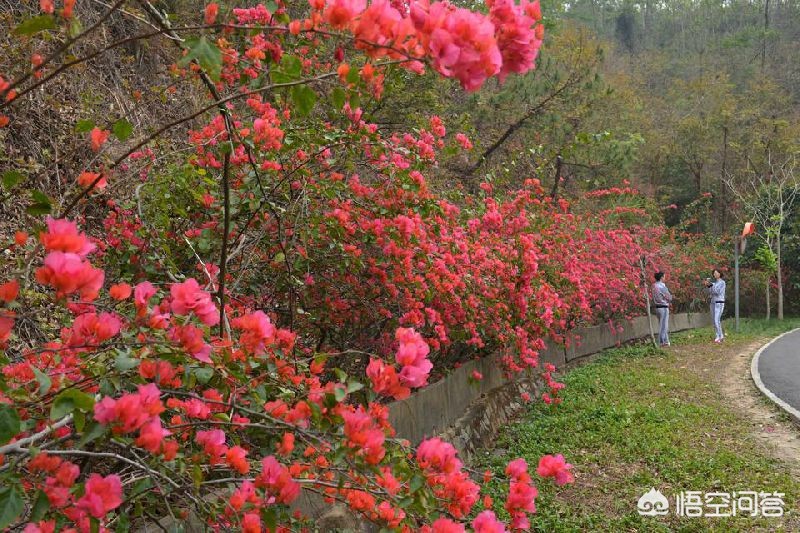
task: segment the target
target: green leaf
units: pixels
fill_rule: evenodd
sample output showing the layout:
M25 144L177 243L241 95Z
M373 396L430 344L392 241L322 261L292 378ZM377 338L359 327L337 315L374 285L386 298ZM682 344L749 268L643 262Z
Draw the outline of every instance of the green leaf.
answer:
M213 376L214 372L212 368L202 367L200 368L196 368L192 370L197 379L200 384L206 384L210 381Z
M90 132L95 126L95 122L90 119L85 119L87 120L82 120L77 123L74 130L78 133L83 133Z
M346 77L346 81L351 84L356 84L360 81L361 77L360 73L358 69L351 65L351 67Z
M278 9L278 5L273 0L269 0L265 5L266 9L268 10L270 14L274 14L277 10Z
M2 184L5 189L10 190L20 182L25 179L25 175L17 171L8 171L2 174Z
M120 353L115 359L115 368L122 372L129 370L138 366L140 362L139 359L130 357L124 353Z
M334 396L337 402L343 402L346 397L346 392L343 388L339 387L335 387L337 388L334 388Z
M12 31L16 35L31 35L38 32L57 28L57 27L54 17L48 14L43 14L24 21Z
M82 432L85 426L86 418L85 414L81 411L74 411L73 418L73 423L77 432Z
M273 69L270 73L270 77L273 84L279 84L294 82L294 78L277 69Z
M23 499L16 486L11 486L0 489L0 531L13 523L22 512L24 507Z
M112 133L116 136L118 140L123 141L127 140L131 135L133 131L133 125L128 121L124 117L115 122L112 128Z
M93 397L76 389L67 389L57 395L54 400L51 410L50 416L52 420L57 420L72 412L76 409L86 412L93 410L95 402Z
M281 64L281 70L286 74L294 78L298 78L302 73L302 64L300 59L296 56L288 54L282 55Z
M103 425L96 422L90 422L88 427L81 438L76 447L79 449L81 449L87 444L98 438L104 434L106 430L106 426Z
M416 492L424 485L425 481L423 477L416 474L411 480L409 486L409 492L412 493Z
M40 386L38 391L40 396L46 395L49 391L51 387L52 382L50 377L46 374L42 372L36 367L32 367L36 379Z
M331 99L334 106L337 110L341 110L344 106L346 98L346 95L344 89L340 87L335 87L331 94Z
M36 522L42 519L50 507L50 503L48 498L43 491L39 490L37 493L36 499L32 509L31 514L28 520L30 522Z
M316 103L317 97L316 93L311 88L306 85L293 86L291 90L291 95L298 112L302 116L308 115L311 111Z
M26 210L30 215L38 215L47 214L52 211L52 203L49 197L40 191L34 189L31 193L34 203L28 206Z
M80 21L77 17L71 17L69 25L68 30L69 37L74 38L81 34L83 30L82 25Z
M128 533L130 530L130 520L127 513L120 513L117 522L116 526L115 531L121 533Z
M203 70L207 72L212 79L219 80L222 66L222 54L219 48L215 44L208 41L204 35L198 38L191 38L186 40L189 52L178 62L179 66L185 66L194 60L200 65Z
M348 383L346 392L349 394L356 392L363 389L364 385L361 383L354 381L350 381L352 382Z
M8 442L16 435L20 432L20 420L17 411L12 406L5 404L0 404L0 444L4 444Z

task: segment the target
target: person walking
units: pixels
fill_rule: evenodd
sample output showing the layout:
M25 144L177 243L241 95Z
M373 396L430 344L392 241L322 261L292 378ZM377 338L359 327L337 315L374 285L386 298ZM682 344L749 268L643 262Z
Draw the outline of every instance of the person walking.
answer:
M665 274L660 271L654 274L655 282L652 287L653 300L656 313L659 319L659 341L661 347L670 346L669 337L669 308L672 301L672 296L667 287L664 281Z
M715 343L722 343L724 336L721 324L721 318L724 310L726 289L726 283L721 272L717 268L712 271L713 279L706 277L706 285L710 299L710 309L716 334Z

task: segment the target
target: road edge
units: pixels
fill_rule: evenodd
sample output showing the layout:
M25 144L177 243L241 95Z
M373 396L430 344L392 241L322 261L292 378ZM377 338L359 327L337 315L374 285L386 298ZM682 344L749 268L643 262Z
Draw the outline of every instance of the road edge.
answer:
M795 422L800 423L800 410L793 407L780 398L767 387L761 379L758 367L759 360L763 352L775 342L787 335L800 331L800 328L796 328L780 335L772 339L761 347L754 355L751 361L750 370L751 377L759 390L763 394L784 411L788 413L793 418Z

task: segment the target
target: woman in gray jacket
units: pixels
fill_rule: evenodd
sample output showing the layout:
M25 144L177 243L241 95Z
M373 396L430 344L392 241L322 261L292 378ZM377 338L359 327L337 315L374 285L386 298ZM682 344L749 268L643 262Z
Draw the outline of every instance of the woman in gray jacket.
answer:
M713 280L709 278L706 279L706 285L710 298L710 309L716 334L715 343L722 343L724 336L721 325L721 318L724 310L726 287L726 282L722 278L722 274L718 269L713 269Z

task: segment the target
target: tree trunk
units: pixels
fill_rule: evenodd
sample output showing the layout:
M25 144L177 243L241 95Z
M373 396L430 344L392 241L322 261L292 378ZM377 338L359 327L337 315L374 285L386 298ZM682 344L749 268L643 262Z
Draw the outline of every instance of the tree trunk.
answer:
M765 0L764 17L764 33L762 45L761 64L761 68L762 72L764 71L766 58L767 38L767 33L769 29L769 10L770 0Z
M767 276L766 283L766 320L770 320L771 316L771 312L770 291L770 278L771 277Z
M784 317L783 308L783 293L782 270L781 247L781 240L780 229L777 236L777 283L778 295L777 310L777 318L782 321Z

